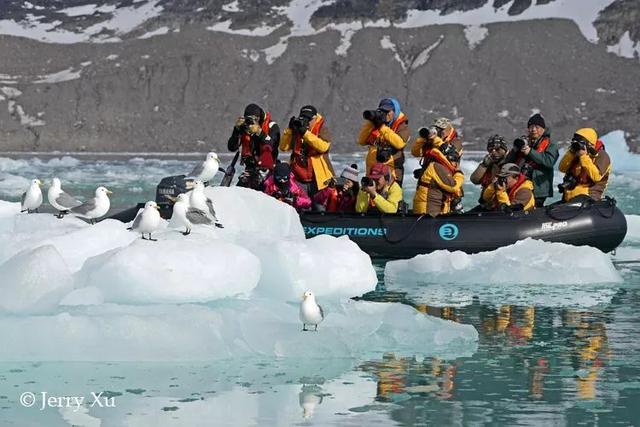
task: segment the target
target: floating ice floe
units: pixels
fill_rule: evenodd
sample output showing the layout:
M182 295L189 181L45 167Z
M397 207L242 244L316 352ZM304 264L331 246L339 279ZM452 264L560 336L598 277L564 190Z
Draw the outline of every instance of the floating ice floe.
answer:
M462 325L425 315L406 305L351 301L347 298L375 289L377 281L370 258L348 239L322 236L306 241L297 213L290 207L251 189L218 187L206 189L225 228L197 227L189 237L170 227L153 234L158 242L142 241L137 233L126 231L126 225L110 219L91 226L71 216L60 220L49 214L16 214L16 204L0 203L0 236L6 244L0 248L0 269L9 280L0 280L0 290L5 297L0 308L0 333L10 344L0 350L0 360L148 360L167 361L220 359L239 356L300 357L352 357L378 355L385 351L453 357L475 351L478 332L470 325ZM298 316L300 299L304 290L313 290L327 315L318 332L302 333ZM22 272L34 270L36 277ZM25 295L38 295L30 301ZM29 268L36 261L38 269Z
M475 299L485 304L498 305L508 304L519 305L533 305L547 307L588 307L609 303L617 291L617 287L612 285L623 281L608 255L590 247L576 247L559 243L552 243L529 239L496 250L471 255L461 252L438 251L425 255L420 255L409 260L394 261L387 263L385 271L385 283L388 290L408 292L408 298L416 302L436 306L470 306Z

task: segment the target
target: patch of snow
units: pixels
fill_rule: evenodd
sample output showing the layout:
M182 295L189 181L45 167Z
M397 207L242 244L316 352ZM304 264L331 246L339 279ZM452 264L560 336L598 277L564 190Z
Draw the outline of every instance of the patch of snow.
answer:
M35 80L32 82L38 84L43 83L58 83L78 79L81 77L81 70L74 71L72 67L58 72L40 76L39 80Z
M233 2L225 4L222 6L222 10L226 11L227 12L240 12L239 4L238 0L234 0Z
M253 62L257 62L260 58L260 54L257 50L253 49L242 49L240 53L240 55L244 58L251 60Z
M0 91L10 99L14 99L20 96L22 93L21 91L15 88L11 87L2 87L1 86Z
M226 20L215 24L211 26L207 27L207 30L232 34L237 35L249 36L256 37L268 36L281 26L284 24L280 24L272 27L268 26L259 27L250 30L248 29L230 29L232 22L231 20Z
M161 0L153 0L138 7L133 7L119 8L113 11L112 16L109 20L95 24L87 28L84 32L89 35L96 35L105 30L112 31L119 35L125 34L133 30L145 22L159 15L164 8L158 5Z
M503 110L498 113L497 112L497 116L501 118L505 118L509 116L509 111L507 110Z
M86 67L92 64L92 61L86 61L84 63L83 61L80 65L83 67Z
M417 55L411 64L410 68L412 71L426 64L430 57L432 51L436 49L441 43L444 39L444 35L440 35L440 36L436 42L426 48L421 52Z
M469 48L472 50L479 45L481 41L485 39L488 34L488 30L486 27L479 25L470 25L465 27L464 34L467 40Z
M262 50L265 55L266 62L270 65L274 63L276 59L283 55L286 50L288 46L287 38L282 38L274 45L269 47Z
M109 60L111 60L109 61L117 59L120 56L116 54L111 54L109 55L104 59Z
M168 33L170 28L166 27L162 27L152 31L148 32L138 37L138 39L146 39L159 35L163 35Z
M408 70L408 65L403 61L398 52L395 44L391 40L389 35L384 35L380 41L380 46L384 49L389 50L393 53L396 60L400 65L402 69L404 74L406 74Z
M601 88L598 88L594 91L597 93L615 94L616 92L616 90L613 90Z
M620 39L618 43L614 45L607 46L607 51L615 54L622 57L636 59L640 56L640 43L631 40L630 35L627 30Z

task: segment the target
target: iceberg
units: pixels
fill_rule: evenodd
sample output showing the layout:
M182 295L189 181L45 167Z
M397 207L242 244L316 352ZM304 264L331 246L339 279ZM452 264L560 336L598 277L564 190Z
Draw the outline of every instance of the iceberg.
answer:
M640 154L631 152L625 138L624 132L620 130L603 135L601 138L611 159L614 172L635 172L640 171Z
M144 241L118 221L104 220L93 227L71 216L60 220L49 214L17 214L12 204L0 204L0 232L6 243L0 250L0 271L6 271L11 281L2 284L7 290L0 319L0 333L9 344L0 349L0 361L204 361L261 356L272 358L347 358L376 357L387 351L447 357L473 354L479 337L473 326L430 317L407 305L353 301L348 298L376 289L377 279L370 257L348 238L322 236L306 240L297 213L291 207L250 189L215 187L206 189L225 228L197 226L188 237L170 226L154 234L158 242ZM298 312L302 292L312 289L327 314L318 331L302 333ZM32 270L25 260L45 260ZM37 279L19 272L38 270ZM43 295L31 301L26 295Z
M493 251L475 254L459 252L438 251L411 259L388 262L385 269L385 283L388 290L407 292L407 297L417 303L441 307L459 307L471 305L476 301L497 306L507 304L523 306L535 305L545 307L572 307L581 308L610 303L618 288L612 285L623 281L608 255L589 247L576 247L560 243L552 243L529 239Z

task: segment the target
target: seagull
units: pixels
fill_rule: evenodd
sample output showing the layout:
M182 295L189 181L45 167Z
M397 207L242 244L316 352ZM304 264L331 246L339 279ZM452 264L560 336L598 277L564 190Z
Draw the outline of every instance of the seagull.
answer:
M113 193L106 188L100 185L95 191L95 196L81 205L71 209L71 212L81 217L88 219L91 224L95 224L96 219L106 215L110 208L110 201L108 195Z
M315 331L317 331L318 324L324 320L324 313L322 307L316 303L314 295L311 291L306 291L303 296L303 300L300 306L300 319L303 324L303 331L308 331L307 325L315 325Z
M299 394L299 404L303 411L303 418L308 419L312 417L314 413L316 406L322 403L323 399L322 389L316 385L303 385L300 393Z
M171 219L172 223L178 226L184 226L186 231L181 234L185 235L189 235L194 224L211 225L213 222L205 212L199 209L190 206L189 201L189 195L182 193L179 194L173 207L173 211Z
M42 183L39 179L33 179L27 191L22 194L21 205L21 212L33 213L33 211L38 212L38 208L42 205L43 198L41 189Z
M60 178L54 177L48 191L48 203L58 211L57 218L62 219L64 215L68 213L70 209L80 206L82 203L61 189L61 183Z
M158 230L161 222L161 217L159 211L159 206L153 201L146 202L143 210L136 216L130 229L131 230L142 233L142 240L158 241L151 237L151 233ZM149 235L148 239L144 237L145 233Z
M189 177L206 183L212 180L215 176L218 171L224 172L224 170L220 168L219 163L218 155L214 152L210 152L206 155L206 159L201 163L196 166L188 176Z
M222 224L218 222L214 208L212 202L204 193L204 184L201 180L197 180L193 182L194 187L190 194L189 199L189 203L192 207L200 210L208 214L212 219L216 227L220 228L224 228Z

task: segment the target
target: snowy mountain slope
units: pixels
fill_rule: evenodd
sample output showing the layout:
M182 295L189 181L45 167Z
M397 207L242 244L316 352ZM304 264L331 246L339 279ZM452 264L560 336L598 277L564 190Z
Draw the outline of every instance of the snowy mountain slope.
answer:
M463 129L467 142L482 142L489 133L502 132L509 137L520 134L531 111L543 111L558 138L566 138L577 126L592 125L602 131L626 129L632 142L640 135L638 90L640 38L640 2L633 0L415 0L411 1L361 0L118 0L37 0L0 2L0 56L9 59L0 63L0 150L130 150L133 142L137 150L202 151L211 146L223 148L231 121L248 101L263 103L280 122L286 120L299 106L313 101L326 114L337 142L333 149L350 152L362 110L373 106L381 96L397 96L416 128L438 115L449 116Z

